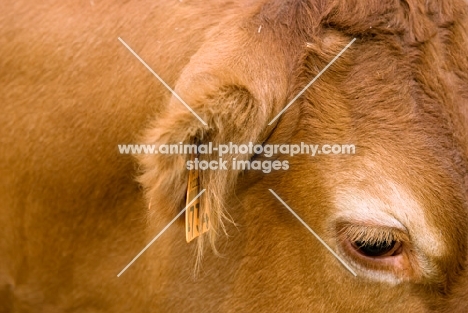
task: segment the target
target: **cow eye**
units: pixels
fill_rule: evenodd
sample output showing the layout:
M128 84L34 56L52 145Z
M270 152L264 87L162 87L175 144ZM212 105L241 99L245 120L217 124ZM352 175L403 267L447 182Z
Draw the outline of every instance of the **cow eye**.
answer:
M396 282L409 279L419 279L421 274L421 268L419 260L415 253L412 242L406 230L399 228L369 224L371 223L362 224L343 222L337 224L338 248L345 258L351 262L361 275L378 280L385 279ZM384 272L388 276L378 276Z
M409 241L407 236L400 230L386 227L370 226L351 224L343 224L338 226L338 231L341 244L344 250L351 256L364 261L376 261L399 256L404 252L404 243Z
M368 242L360 240L357 240L352 243L353 248L358 252L363 255L369 257L380 257L393 256L399 254L401 247L401 242L394 240L384 240L377 242Z

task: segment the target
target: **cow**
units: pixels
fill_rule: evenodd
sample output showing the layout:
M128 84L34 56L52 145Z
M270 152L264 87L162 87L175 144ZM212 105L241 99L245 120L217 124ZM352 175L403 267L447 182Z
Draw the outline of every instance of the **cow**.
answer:
M395 0L373 1L344 0L144 1L45 1L3 0L0 9L0 313L9 312L307 312L468 312L468 131L468 4L461 0ZM263 147L279 145L354 145L355 154L275 154L229 151L221 158L228 161L273 162L283 165L271 171L238 168L197 170L188 168L189 160L212 161L220 159L220 152L192 154L121 153L119 145L136 143L152 145L201 145L254 144ZM187 243L187 226L186 217L195 200L206 228ZM198 198L188 195L191 188L200 192Z

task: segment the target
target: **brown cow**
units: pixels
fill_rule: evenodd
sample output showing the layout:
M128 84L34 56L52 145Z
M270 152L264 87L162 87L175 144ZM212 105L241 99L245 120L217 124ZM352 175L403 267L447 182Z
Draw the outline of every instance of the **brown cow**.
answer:
M0 312L416 312L468 312L467 236L468 102L468 7L463 0L401 0L367 1L349 0L149 1L117 2L93 0L76 2L4 0L0 5ZM356 155L274 155L228 153L224 159L287 161L288 167L266 173L258 170L200 170L201 212L209 217L210 230L187 244L184 219L176 220L120 277L116 276L185 206L188 177L186 162L191 156L151 154L134 156L119 153L119 143L173 144L193 142L219 145L228 143L295 144L355 144ZM119 36L206 122L206 126L158 81L119 40ZM355 37L355 42L271 125L267 124ZM358 276L354 275L328 251L269 190L281 197ZM218 160L216 153L199 156L203 160Z

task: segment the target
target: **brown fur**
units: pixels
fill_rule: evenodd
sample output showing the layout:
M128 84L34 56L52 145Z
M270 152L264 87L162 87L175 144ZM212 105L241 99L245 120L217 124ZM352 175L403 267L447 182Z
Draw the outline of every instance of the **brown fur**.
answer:
M373 1L344 0L198 1L84 2L72 4L7 1L0 5L0 132L0 312L299 312L464 312L468 310L468 278L465 265L467 255L468 135L468 8L464 1ZM432 274L393 285L349 274L268 191L271 187L336 251L338 247L333 191L336 186L355 186L378 197L382 177L388 177L408 190L423 206L430 224L441 234L445 252L440 256L428 256ZM174 224L118 279L116 275L184 206L187 180L186 156L147 155L136 158L118 153L118 143L177 143L195 138L201 142L227 143L354 143L358 147L356 156L277 157L290 162L290 170L264 174L257 171L201 171L202 205L213 223L210 232L191 244L185 243L183 220ZM271 127L266 124L355 36L358 41ZM116 39L120 36L209 124L204 126L161 85ZM197 255L201 268L196 279L193 275ZM238 159L263 158L250 155L228 155ZM217 253L206 250L206 239ZM353 233L360 238L373 235Z

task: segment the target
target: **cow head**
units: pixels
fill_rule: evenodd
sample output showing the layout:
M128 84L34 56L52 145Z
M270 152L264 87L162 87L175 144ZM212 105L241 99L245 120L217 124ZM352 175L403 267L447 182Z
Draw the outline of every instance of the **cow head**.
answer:
M468 95L456 91L466 88L468 64L461 48L467 41L466 28L459 21L466 21L466 12L459 3L449 7L435 1L418 4L411 1L364 2L354 1L290 1L284 6L278 1L249 6L238 15L225 20L206 37L206 41L180 75L175 90L204 121L206 126L173 96L142 138L145 143L166 144L212 142L214 146L227 143L296 144L355 144L356 155L300 156L276 155L276 159L289 161L289 169L264 173L260 171L218 170L200 171L200 184L206 191L202 197L202 210L209 215L212 227L208 233L197 239L201 254L206 236L213 245L237 208L251 218L258 213L271 223L276 235L254 224L242 244L248 250L264 251L262 245L272 244L265 255L281 259L287 249L281 245L290 232L301 232L301 236L309 236L300 224L267 189L272 189L312 227L358 274L354 277L317 243L306 243L307 251L304 255L310 268L302 269L296 284L306 289L332 280L337 284L324 287L325 291L314 291L325 298L335 290L348 290L357 300L370 302L381 294L370 289L382 286L384 296L407 299L427 299L425 306L440 309L442 299L452 294L464 272L467 249L466 173L467 169L465 131L459 107L468 104ZM147 155L139 158L143 173L140 178L151 206L150 219L174 215L184 207L187 182L186 155ZM271 120L354 38L358 39L289 109L270 125ZM231 160L269 159L262 155L229 153L224 159ZM348 299L336 299L336 308L359 307ZM390 298L383 296L374 301L376 308ZM218 160L218 154L199 156L207 160ZM416 309L419 300L411 300Z

